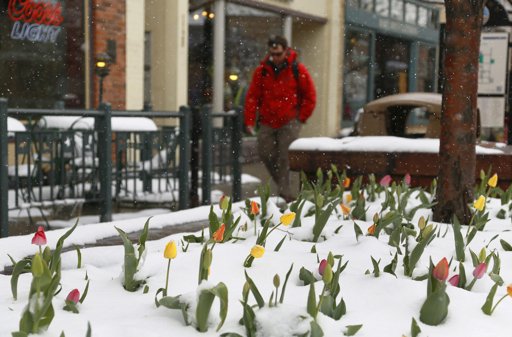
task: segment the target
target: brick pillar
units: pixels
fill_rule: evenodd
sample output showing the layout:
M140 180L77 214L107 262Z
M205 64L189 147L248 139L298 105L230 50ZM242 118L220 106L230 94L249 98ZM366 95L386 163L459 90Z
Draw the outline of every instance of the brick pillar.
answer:
M116 53L115 62L111 66L111 72L105 79L103 85L103 102L110 102L113 110L123 110L126 106L126 6L126 2L122 0L92 0L93 5L92 12L92 32L93 44L92 57L101 52L107 52L107 40L113 40L116 44ZM99 80L98 76L94 75L93 107L97 107L99 103Z

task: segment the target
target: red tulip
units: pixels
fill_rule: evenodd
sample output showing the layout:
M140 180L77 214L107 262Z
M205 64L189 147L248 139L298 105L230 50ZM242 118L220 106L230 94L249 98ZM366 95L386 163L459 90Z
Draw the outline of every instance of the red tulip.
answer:
M34 235L31 242L32 244L40 246L48 244L47 243L47 241L43 226L39 226L37 231Z
M443 258L434 268L432 274L437 280L444 282L448 278L449 270L448 262L446 258Z
M80 293L78 289L73 289L68 295L66 299L66 301L72 302L76 304L79 302L80 297Z
M324 259L320 262L318 270L320 275L323 275L325 270L326 266L328 263L326 259Z
M460 277L458 274L453 276L447 281L451 284L451 285L457 287L459 283Z
M391 176L389 175L384 176L380 181L379 184L384 187L388 187L390 184L392 180Z
M487 269L487 264L484 262L482 262L475 268L473 272L473 276L475 279L479 279L482 278L485 273Z

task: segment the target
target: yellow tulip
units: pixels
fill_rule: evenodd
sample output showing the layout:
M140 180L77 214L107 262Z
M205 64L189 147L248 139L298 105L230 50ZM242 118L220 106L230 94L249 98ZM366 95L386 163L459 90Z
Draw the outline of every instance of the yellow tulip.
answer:
M164 257L168 259L174 259L177 255L177 249L176 245L174 241L171 241L167 243L167 244L164 251Z
M488 183L487 183L489 187L495 188L497 184L498 181L498 177L496 173L490 178L489 177Z
M476 201L475 201L473 205L476 210L481 211L483 210L485 206L486 200L485 196L481 195L480 196Z
M264 255L265 251L265 249L263 246L259 245L256 245L252 247L250 253L254 258L260 258Z
M294 221L296 214L295 212L289 212L291 213L284 214L280 217L280 221L283 225L287 226L291 224Z

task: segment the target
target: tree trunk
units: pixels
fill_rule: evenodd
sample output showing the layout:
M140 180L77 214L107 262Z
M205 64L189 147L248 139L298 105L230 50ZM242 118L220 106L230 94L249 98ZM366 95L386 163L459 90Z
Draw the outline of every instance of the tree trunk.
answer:
M477 119L477 108L478 66L483 10L483 0L445 0L446 21L445 41L444 71L445 77L442 104L440 148L440 167L437 194L436 198L438 203L434 208L434 221L445 222L451 222L454 214L462 223L469 224L471 215L468 205L473 201L473 190L475 182L475 175L476 155L475 150Z

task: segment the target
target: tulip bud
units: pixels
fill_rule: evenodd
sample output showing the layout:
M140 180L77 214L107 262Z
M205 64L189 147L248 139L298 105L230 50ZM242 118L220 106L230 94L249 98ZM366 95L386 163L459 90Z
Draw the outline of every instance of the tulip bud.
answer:
M284 214L280 217L280 221L283 225L287 226L291 224L294 221L296 214L295 212L291 212Z
M278 288L280 285L280 278L278 274L275 274L274 278L273 279L273 283L274 287Z
M373 222L376 223L380 220L379 219L378 213L375 213L373 217Z
M222 242L224 237L225 227L226 227L224 223L217 229L218 230L214 232L212 236L212 239L217 242Z
M48 264L50 261L52 257L52 253L50 248L47 245L43 251L43 260Z
M318 272L319 270L319 274L323 276L326 266L328 263L326 259L322 259L319 265Z
M420 230L423 230L424 229L426 225L426 221L424 217L422 216L421 216L418 222L418 226Z
M489 186L493 188L497 187L498 177L496 173L488 180L488 186Z
M433 228L433 224L429 224L429 225L425 227L423 231L421 233L421 238L423 239L427 238L430 233L432 232Z
M411 184L411 176L408 172L404 177L404 181L406 185L410 186Z
M449 273L449 269L448 262L446 258L443 258L443 259L439 261L437 265L434 268L432 273L433 277L440 281L444 282L447 278Z
M40 246L48 244L47 243L47 241L43 226L39 226L36 233L34 235L31 242L32 244Z
M327 257L327 261L330 266L333 267L334 265L334 257L332 253L333 252L329 252Z
M44 262L40 254L38 253L36 253L33 258L32 262L31 271L34 277L37 277L35 278L42 276L44 272Z
M164 257L167 259L174 259L177 255L177 249L176 245L174 241L169 241L171 242L168 242L164 250Z
M256 245L252 247L250 253L254 258L260 258L264 255L265 251L265 249L263 246L259 245Z
M485 175L486 175L484 171L485 170L480 170L480 180L484 180L485 179Z
M254 215L258 215L260 211L258 203L255 201L251 201L251 214Z
M485 196L481 195L480 195L478 199L475 201L473 205L476 210L481 211L483 210L485 206L486 200Z
M460 278L460 277L458 274L453 276L447 281L453 286L458 287L459 282Z
M325 284L327 285L331 283L333 276L332 267L327 263L326 267L325 268L324 272L322 276L322 278Z
M343 187L345 188L349 188L351 183L351 179L348 177L346 177L343 181Z
M220 198L219 205L222 210L226 210L228 208L230 199L228 196L224 195Z
M375 235L376 225L377 224L372 224L368 229L367 231L368 235L373 235L371 236Z
M350 208L344 204L342 203L341 202L340 206L342 213L346 216L348 216L350 213Z
M487 265L484 261L483 263L481 263L475 268L473 272L473 276L475 279L479 279L482 278L485 273L487 269Z
M485 247L482 247L481 251L479 253L479 258L478 256L479 262L484 262L486 259L486 252Z
M76 304L79 302L80 297L80 293L78 289L73 289L68 295L66 299L66 301L72 302Z
M380 181L379 184L383 187L388 187L390 184L392 180L391 176L389 175L384 176Z

